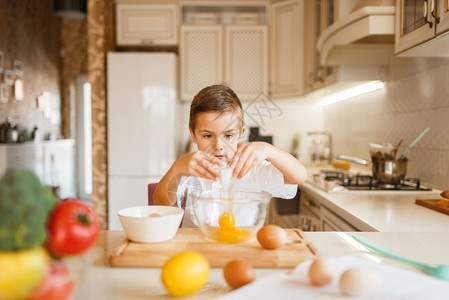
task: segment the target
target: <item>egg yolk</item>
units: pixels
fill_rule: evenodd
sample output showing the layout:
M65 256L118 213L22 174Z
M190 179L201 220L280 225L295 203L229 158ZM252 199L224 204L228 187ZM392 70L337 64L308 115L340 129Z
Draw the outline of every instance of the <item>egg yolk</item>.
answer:
M225 212L219 216L219 229L217 229L217 233L218 237L217 240L221 242L232 243L236 243L244 241L249 238L249 232L243 229L235 228L235 218L231 212Z

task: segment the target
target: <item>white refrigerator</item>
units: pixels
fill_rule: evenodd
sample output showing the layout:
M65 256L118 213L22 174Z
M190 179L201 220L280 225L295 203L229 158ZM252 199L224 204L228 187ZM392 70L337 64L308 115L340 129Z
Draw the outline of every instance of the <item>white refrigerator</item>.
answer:
M172 53L128 53L110 52L107 57L107 135L108 161L108 217L109 229L114 230L122 229L116 212L124 207L148 205L147 184L151 182L158 182L171 166L175 158L175 115L176 93L176 55Z

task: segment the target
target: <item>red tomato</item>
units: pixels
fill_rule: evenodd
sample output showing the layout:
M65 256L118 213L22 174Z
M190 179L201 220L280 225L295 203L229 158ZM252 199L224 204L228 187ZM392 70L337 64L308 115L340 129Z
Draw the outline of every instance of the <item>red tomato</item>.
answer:
M97 216L93 209L88 205L77 199L72 198L61 201L57 204L50 214L47 225L48 231L47 246L49 250L55 254L62 256L67 256L80 254L86 251L94 245L99 235L100 229L99 221Z
M71 275L69 270L63 263L59 262L52 262L50 266L50 271L37 288L33 295L29 300L64 300L69 299L74 289L75 283Z

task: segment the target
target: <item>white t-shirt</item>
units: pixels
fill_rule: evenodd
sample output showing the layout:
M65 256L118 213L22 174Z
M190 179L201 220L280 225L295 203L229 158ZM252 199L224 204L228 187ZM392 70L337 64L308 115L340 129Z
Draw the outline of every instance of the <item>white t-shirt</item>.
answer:
M265 160L258 164L252 169L241 179L232 178L230 183L233 189L252 190L267 192L274 197L289 199L293 198L296 194L297 190L297 185L293 184L285 184L283 174L269 162ZM183 175L177 189L177 197L178 205L180 206L185 202L185 212L182 227L197 227L193 209L192 200L187 195L187 191L189 187L201 188L201 190L218 189L220 188L220 182L214 181L192 176L187 177Z

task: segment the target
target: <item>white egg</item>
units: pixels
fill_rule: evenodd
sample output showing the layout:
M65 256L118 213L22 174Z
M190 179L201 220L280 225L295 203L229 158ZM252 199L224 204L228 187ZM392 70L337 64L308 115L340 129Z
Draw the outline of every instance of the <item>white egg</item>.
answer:
M330 261L323 257L317 257L310 266L309 271L309 277L312 284L318 286L322 286L331 283L334 277L335 273L335 269Z
M352 268L354 269L349 269L344 272L343 273L340 278L339 285L342 293L347 296L360 297L368 297L373 295L377 293L380 288L381 284L381 279L379 274L371 270L363 268Z

